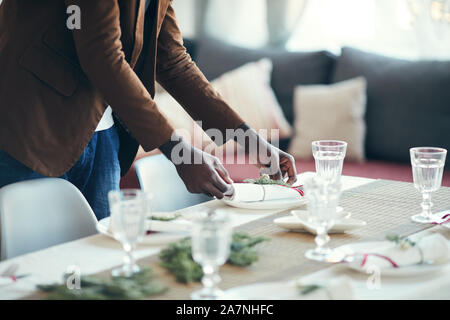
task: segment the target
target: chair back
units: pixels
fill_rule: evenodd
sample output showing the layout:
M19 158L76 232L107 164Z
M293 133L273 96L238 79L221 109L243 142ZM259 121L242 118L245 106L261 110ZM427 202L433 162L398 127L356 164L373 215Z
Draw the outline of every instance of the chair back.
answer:
M0 260L9 259L13 257L42 249L55 245L95 234L97 221L93 211L80 191L68 181L57 178L43 178L34 180L23 181L8 185L0 189Z
M136 161L135 164L135 169L141 189L149 192L153 194L152 209L157 212L168 212L177 210L214 199L202 194L193 194L189 192L181 178L179 177L175 167L163 154L157 154L159 155L149 156Z

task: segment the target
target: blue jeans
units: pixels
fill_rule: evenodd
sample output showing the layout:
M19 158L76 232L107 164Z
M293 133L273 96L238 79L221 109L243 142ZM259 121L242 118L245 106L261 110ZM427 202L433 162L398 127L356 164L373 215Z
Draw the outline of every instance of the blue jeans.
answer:
M120 177L120 166L118 158L119 144L119 139L116 127L114 126L109 129L96 132L94 134L81 156L72 168L60 177L69 181L77 187L83 194L92 208L98 220L109 216L109 208L107 195L110 190L119 189ZM40 178L45 176L33 171L15 159L5 152L0 150L0 188L4 186L15 182Z

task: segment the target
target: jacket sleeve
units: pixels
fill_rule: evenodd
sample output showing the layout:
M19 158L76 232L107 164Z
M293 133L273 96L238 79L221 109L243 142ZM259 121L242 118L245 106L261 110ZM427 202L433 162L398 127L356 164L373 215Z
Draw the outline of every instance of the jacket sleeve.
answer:
M171 4L169 4L159 35L158 40L156 75L157 81L178 101L194 120L201 120L203 131L212 128L219 129L222 133L223 137L226 138L226 129L235 129L244 122L241 118L221 97L212 86L195 64L186 50L183 44L182 36L177 24L175 13ZM219 145L225 142L225 138L224 141L214 141Z
M73 36L80 64L87 77L93 86L111 106L120 119L136 138L146 151L156 148L170 139L173 129L165 117L161 114L144 85L126 60L122 48L120 22L119 17L120 13L117 0L104 0L100 1L84 0L65 0L67 6L74 5L79 6L82 14L82 22L81 29L73 29Z

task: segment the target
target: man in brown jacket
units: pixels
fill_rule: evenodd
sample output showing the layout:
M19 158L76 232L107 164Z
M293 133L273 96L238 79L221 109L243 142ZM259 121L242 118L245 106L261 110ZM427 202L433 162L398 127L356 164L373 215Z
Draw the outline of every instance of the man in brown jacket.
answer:
M289 176L289 182L295 181L295 168L292 157L276 148L261 138L223 101L193 62L183 46L182 38L170 0L3 0L0 6L0 187L18 181L43 177L61 177L74 183L84 194L99 219L109 215L106 192L119 187L120 174L125 174L134 159L139 143L147 151L158 148L171 160L171 151L177 143L181 144L183 152L193 158L200 156L203 161L199 164L182 163L175 166L190 192L203 193L222 198L232 181L218 159L195 148L175 135L173 128L158 110L153 99L156 80L182 105L195 120L202 120L204 129L216 128L225 134L226 129L247 129L246 144L258 141L258 150L268 153L270 161L259 164L270 168L274 178ZM78 27L70 28L68 20L72 11L80 14Z

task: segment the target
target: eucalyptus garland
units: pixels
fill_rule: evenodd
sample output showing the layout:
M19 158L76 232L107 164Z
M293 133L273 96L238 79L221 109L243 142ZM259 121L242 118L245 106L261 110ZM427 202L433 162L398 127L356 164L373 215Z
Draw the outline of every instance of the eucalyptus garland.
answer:
M174 275L177 281L182 283L197 282L201 280L203 274L201 266L193 260L191 243L190 239L187 238L171 244L166 248L161 251L159 257L161 261L160 265ZM254 262L258 260L258 254L254 248L258 244L269 239L265 237L254 237L244 233L238 232L233 234L229 257L227 263L233 265L243 267L249 266Z

